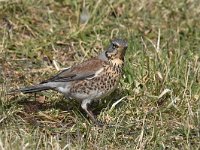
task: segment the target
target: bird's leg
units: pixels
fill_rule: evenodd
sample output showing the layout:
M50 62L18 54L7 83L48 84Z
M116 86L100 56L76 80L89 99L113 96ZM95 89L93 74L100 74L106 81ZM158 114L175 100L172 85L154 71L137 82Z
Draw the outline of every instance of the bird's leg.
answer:
M88 109L88 106L91 102L91 100L85 99L87 100L83 100L81 106L84 111L85 109L85 111L88 115L91 120L97 125L99 126L103 126L103 124L97 120L93 113L91 113L93 112Z

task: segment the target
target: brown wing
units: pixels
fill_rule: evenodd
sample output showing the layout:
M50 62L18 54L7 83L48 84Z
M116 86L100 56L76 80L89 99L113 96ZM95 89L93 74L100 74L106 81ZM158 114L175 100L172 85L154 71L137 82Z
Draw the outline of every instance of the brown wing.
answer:
M82 63L71 67L72 68L66 69L62 71L56 75L47 80L46 80L41 83L52 82L67 82L77 80L82 80L87 78L91 78L95 76L95 74L97 71L102 69L102 67L108 62L95 58L94 58L87 61L83 62Z

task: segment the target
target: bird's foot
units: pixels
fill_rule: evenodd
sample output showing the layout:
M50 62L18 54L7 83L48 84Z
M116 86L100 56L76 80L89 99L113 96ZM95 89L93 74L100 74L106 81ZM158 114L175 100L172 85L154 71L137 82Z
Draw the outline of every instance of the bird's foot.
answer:
M104 123L103 122L96 119L95 118L94 123L95 125L99 127L102 127L106 124Z

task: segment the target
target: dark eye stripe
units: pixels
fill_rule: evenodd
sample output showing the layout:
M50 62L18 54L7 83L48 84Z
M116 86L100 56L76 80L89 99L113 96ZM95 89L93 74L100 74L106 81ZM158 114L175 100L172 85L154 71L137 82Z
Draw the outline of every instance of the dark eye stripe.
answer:
M115 49L119 47L117 44L113 43L113 47L112 45L113 49Z

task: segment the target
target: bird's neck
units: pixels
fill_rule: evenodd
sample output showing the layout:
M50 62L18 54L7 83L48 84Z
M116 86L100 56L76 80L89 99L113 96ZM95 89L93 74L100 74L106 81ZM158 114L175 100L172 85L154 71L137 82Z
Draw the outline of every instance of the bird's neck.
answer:
M124 61L118 58L116 59L114 59L110 61L114 66L122 67L124 63Z
M121 75L122 73L122 69L124 62L122 60L118 59L112 59L114 60L110 60L110 62L111 66L110 66L113 72L114 71L116 74Z

